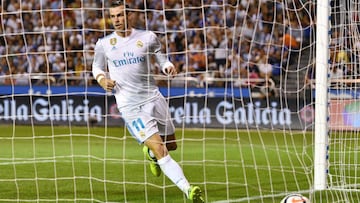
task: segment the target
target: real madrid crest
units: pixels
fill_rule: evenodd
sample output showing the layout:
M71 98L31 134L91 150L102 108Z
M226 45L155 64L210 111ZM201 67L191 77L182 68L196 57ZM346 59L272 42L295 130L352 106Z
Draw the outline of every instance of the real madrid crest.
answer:
M140 48L143 47L143 42L139 40L136 42L136 46Z
M112 50L116 50L116 47L115 46L117 42L117 38L112 38L110 39L110 43L113 47L112 46Z
M117 39L115 38L111 38L110 40L110 44L113 46L117 43Z

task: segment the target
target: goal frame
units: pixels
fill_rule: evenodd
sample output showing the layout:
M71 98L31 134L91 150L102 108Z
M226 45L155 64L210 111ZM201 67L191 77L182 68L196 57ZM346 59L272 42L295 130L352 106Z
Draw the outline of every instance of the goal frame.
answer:
M317 1L316 11L317 11L316 43L316 64L315 97L315 114L314 149L314 190L325 190L327 187L328 163L328 152L329 148L328 137L328 124L327 120L328 116L328 81L329 41L330 25L329 21L330 17L330 0L326 1Z

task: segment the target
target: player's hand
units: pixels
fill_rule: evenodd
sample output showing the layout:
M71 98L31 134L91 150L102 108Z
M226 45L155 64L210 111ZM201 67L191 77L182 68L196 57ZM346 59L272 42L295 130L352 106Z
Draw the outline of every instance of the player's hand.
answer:
M177 75L177 71L175 67L173 66L169 66L164 69L166 75L174 77Z
M105 90L111 92L114 88L116 83L114 82L116 81L107 78L103 78L99 81L99 85Z

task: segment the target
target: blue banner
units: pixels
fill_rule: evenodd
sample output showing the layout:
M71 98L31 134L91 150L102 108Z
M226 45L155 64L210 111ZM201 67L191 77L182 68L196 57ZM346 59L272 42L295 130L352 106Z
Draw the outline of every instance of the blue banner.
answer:
M2 85L0 88L0 95L40 95L38 96L58 95L106 95L105 91L101 87L97 86L10 86L6 86ZM162 94L166 97L176 97L180 96L201 97L203 96L221 98L227 97L244 98L249 98L252 92L258 92L249 88L230 87L228 88L217 88L213 87L209 88L200 88L188 87L190 88L174 87L170 88L164 87L160 87L159 89ZM360 98L360 92L356 89L351 90L337 89L332 89L328 91L332 97L349 98ZM312 94L315 95L315 89Z
M0 86L0 95L43 95L73 95L106 95L105 91L99 86ZM250 97L251 91L249 88L241 88L237 87L231 88L182 88L173 87L175 88L160 87L160 92L166 97L187 96L200 97L204 96L211 97L238 97L246 98Z

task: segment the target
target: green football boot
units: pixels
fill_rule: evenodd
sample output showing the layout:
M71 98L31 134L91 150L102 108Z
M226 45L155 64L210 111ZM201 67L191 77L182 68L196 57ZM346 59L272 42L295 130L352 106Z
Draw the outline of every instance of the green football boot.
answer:
M200 187L196 186L191 186L188 191L188 199L193 201L193 203L204 203L204 200L202 196L201 195L201 191Z
M159 177L161 174L161 169L157 162L156 158L152 158L149 154L149 148L146 146L144 146L143 149L144 154L146 157L150 162L150 169L153 175L157 177Z

